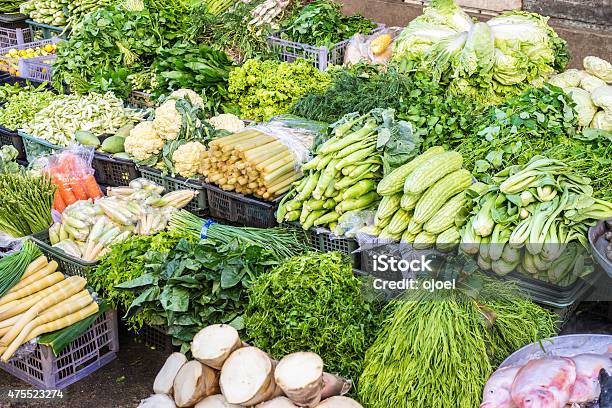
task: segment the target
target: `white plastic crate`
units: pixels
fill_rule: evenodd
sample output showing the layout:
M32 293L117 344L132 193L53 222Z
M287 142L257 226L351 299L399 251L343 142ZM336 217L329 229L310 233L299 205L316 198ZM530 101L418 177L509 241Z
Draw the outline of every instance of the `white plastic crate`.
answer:
M20 45L28 43L33 41L33 34L31 28L8 28L0 27L0 48L11 47Z
M16 72L11 72L11 68L15 70L19 68L18 66L16 67L14 62L9 59L4 57L4 55L8 54L11 49L22 50L26 50L29 48L37 48L49 44L56 44L62 40L56 37L54 38L25 43L17 45L9 46L4 47L0 48L0 71L8 72L15 76Z
M74 383L87 376L116 358L116 354L119 348L116 310L108 310L96 320L92 326L83 334L69 345L56 357L50 347L42 345L38 345L32 354L21 360L14 359L6 363L0 363L0 368L18 378L39 389L62 389Z
M26 79L35 81L52 83L53 69L52 64L56 57L55 55L50 55L48 56L44 56L32 58L23 58L19 60L19 76Z
M268 37L267 41L269 49L278 56L281 61L288 62L292 62L298 59L303 59L312 62L315 67L322 71L326 70L329 65L343 65L345 52L350 39L347 39L335 44L330 48L323 46L315 46L291 41L281 38L282 31ZM386 27L381 23L374 23L378 26L372 30L371 34L381 31Z

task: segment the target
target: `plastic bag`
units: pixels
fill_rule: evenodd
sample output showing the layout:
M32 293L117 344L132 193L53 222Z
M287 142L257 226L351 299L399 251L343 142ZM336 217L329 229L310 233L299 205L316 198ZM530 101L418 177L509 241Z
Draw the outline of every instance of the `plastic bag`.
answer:
M0 232L0 257L3 257L19 251L20 251L23 239L19 238L15 238L1 231Z
M395 39L403 29L399 27L390 27L367 36L360 34L355 34L350 40L346 48L344 64L355 64L364 62L372 64L386 64L392 59L393 47Z
M103 196L102 192L94 177L94 171L91 165L94 152L93 148L79 145L73 145L47 157L48 162L44 170L49 174L53 182L58 188L55 197L53 208L61 214L66 207L80 200L94 200Z

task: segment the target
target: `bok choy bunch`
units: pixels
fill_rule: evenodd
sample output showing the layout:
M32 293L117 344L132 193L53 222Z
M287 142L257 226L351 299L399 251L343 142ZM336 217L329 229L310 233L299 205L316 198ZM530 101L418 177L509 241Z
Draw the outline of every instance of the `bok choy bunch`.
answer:
M501 276L516 270L530 277L563 286L571 285L576 279L593 271L586 252L588 228L598 220L612 218L612 203L594 197L590 179L576 174L566 163L541 156L535 156L525 165L507 167L495 176L489 190L480 196L462 233L461 249L468 254L478 255L478 263L481 269L490 270Z

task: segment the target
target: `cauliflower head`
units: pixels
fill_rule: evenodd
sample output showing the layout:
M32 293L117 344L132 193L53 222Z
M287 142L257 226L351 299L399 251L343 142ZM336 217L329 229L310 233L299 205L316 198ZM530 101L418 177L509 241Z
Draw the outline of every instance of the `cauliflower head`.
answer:
M160 138L167 140L173 140L177 138L180 132L182 121L182 115L176 110L176 100L170 99L155 109L155 116L153 121L153 125Z
M189 89L180 89L173 92L170 96L172 98L181 99L188 98L192 105L202 108L204 107L204 102L201 96L194 91Z
M136 125L130 132L129 136L127 136L124 143L125 151L139 161L143 161L159 153L162 149L165 142L158 134L154 127L153 123L149 121L145 121Z
M225 114L220 114L209 119L209 123L217 130L225 130L230 132L235 133L245 128L244 122L238 117L236 115L224 113Z
M172 154L172 161L178 174L186 178L194 177L202 173L202 167L204 160L207 156L207 151L205 146L201 143L197 141L186 143L178 147Z

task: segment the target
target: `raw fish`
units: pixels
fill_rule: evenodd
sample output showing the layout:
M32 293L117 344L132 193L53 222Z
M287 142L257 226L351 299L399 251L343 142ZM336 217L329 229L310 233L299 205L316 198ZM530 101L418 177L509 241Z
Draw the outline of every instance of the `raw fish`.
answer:
M612 354L581 354L571 358L576 366L576 379L571 397L569 403L585 403L597 399L600 394L601 390L598 377L601 370L605 369L608 373L612 373Z
M515 366L499 369L491 375L485 386L483 394L483 402L480 406L480 408L516 408L516 406L512 400L510 393L510 391L516 375L522 366Z
M520 369L516 376L511 389L511 393L512 399L518 408L564 408L569 401L576 378L576 365L572 359L564 357L548 357L530 361Z

